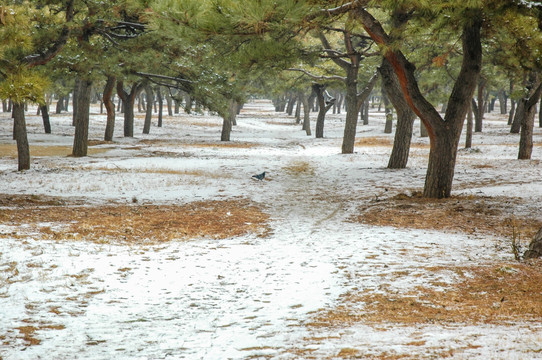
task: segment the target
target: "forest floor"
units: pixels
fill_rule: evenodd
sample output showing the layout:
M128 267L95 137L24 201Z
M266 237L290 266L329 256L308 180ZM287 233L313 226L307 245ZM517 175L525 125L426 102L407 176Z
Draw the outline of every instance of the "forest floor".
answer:
M542 129L536 128L533 161L516 161L518 135L509 134L504 115L487 114L483 133L474 134L473 149L460 149L451 199L433 200L421 198L428 154L428 139L415 134L407 169L386 170L394 134L384 134L384 114L372 111L369 125L359 125L355 154L339 154L345 114L328 114L324 140L306 136L292 117L274 112L270 102L259 100L246 105L228 143L219 142L221 119L211 115L184 114L164 117L164 127L153 127L150 134L102 142L106 116L95 112L91 116L89 157L70 158L72 138L71 114L51 115L53 134L42 134L41 117L27 115L32 162L30 171L16 172L16 154L8 114L0 115L0 359L352 359L356 358L393 359L445 358L462 359L542 359L542 261L517 261L542 223ZM268 176L260 182L250 176L266 170ZM116 133L122 131L122 114L117 114ZM143 115L137 115L135 133L141 130Z

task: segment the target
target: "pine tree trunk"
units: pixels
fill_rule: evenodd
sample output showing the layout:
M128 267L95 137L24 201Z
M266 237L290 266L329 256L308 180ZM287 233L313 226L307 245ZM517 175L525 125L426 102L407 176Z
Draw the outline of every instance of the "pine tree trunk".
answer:
M56 114L60 114L64 107L64 96L59 96L56 106L55 111Z
M90 112L90 101L92 86L92 82L89 80L84 80L80 80L78 91L77 90L78 97L76 101L77 105L77 110L75 118L76 119L73 151L72 155L75 157L80 157L87 156L88 146L89 110Z
M79 96L78 94L81 80L80 79L78 75L75 80L74 91L73 89L72 112L73 110L72 117L72 126L76 126L76 114L78 110L78 105L77 101Z
M13 114L14 124L14 137L16 141L17 146L18 158L18 171L30 169L30 153L26 125L24 110L24 103L12 103Z
M498 93L499 104L500 108L500 114L503 115L504 115L508 113L507 106L507 98L506 93L504 89L501 89Z
M146 100L146 112L144 124L143 129L143 134L149 134L150 132L151 123L152 119L153 103L153 94L152 87L148 82L145 86Z
M476 111L475 117L475 121L474 132L482 132L483 124L484 109L485 105L484 98L484 92L486 85L487 81L481 77L478 83L477 102L477 106L474 110Z
M341 150L342 154L352 154L354 150L356 132L358 116L357 80L358 69L347 69L345 102L346 106L346 117Z
M518 159L531 159L533 144L533 135L534 121L536 113L536 106L542 94L542 80L536 73L531 73L530 76L529 83L530 87L529 98L520 100L520 103L523 104L523 111L524 113L521 117L521 125L520 142Z
M400 84L395 74L391 65L388 60L384 59L379 71L382 77L382 84L387 94L397 113L397 124L392 151L387 167L391 169L401 169L407 166L415 116L414 112L410 108L402 92Z
M117 81L117 82L117 92L122 101L124 109L124 137L133 137L134 121L134 107L136 98L142 87L144 83L134 83L129 94L124 89L124 85L122 80Z
M305 130L307 136L311 136L310 119L310 113L311 109L310 104L310 97L314 95L312 95L308 97L303 93L301 99L303 103L303 111L304 115L303 120L303 124L302 129Z
M289 97L286 112L289 116L292 116L295 103L296 103L296 98L295 94L292 93Z
M116 76L108 76L103 92L103 99L102 99L106 109L107 117L104 139L106 141L111 141L113 140L115 121L115 105L113 102L112 97L116 82Z
M301 92L298 92L296 95L297 100L296 103L296 107L295 114L296 124L300 124L301 122L301 110L302 102L301 98L302 96Z
M50 119L49 114L48 107L45 103L44 105L40 105L39 108L41 112L44 128L44 132L47 134L51 134L51 130Z
M472 108L470 108L467 114L467 118L466 137L465 148L469 150L472 146L473 125L473 115Z
M313 84L312 86L313 90L316 94L317 101L319 108L316 124L315 137L318 138L324 138L324 128L325 116L327 112L333 105L333 103L329 103L326 105L323 93L324 89L325 91L325 86L318 84Z
M162 95L160 86L157 87L158 107L158 123L157 125L158 127L162 127L163 115L163 97Z
M385 124L384 133L388 134L392 132L392 128L393 116L388 97L387 97L385 92L383 88L382 91L382 97L385 109Z
M186 104L184 109L185 111L185 113L190 114L192 110L193 105L193 101L192 97L188 94L186 94L185 97L185 102Z
M232 128L232 124L237 112L237 103L235 100L231 99L229 105L228 111L224 114L223 119L223 123L221 135L221 141L230 141L230 136Z

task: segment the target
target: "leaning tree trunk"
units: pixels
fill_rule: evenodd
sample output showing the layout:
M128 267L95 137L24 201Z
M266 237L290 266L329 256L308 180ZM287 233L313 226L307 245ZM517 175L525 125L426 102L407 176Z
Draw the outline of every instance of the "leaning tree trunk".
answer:
M82 79L79 83L78 92L77 90L78 97L76 101L77 103L77 111L75 117L76 122L75 125L75 134L74 138L73 151L72 155L75 157L80 157L87 156L88 146L88 137L89 119L90 101L92 85L92 81Z
M39 108L41 112L44 128L44 132L47 134L51 134L51 129L49 113L47 104L43 104L45 105L40 105Z
M393 169L399 169L406 168L408 161L410 147L413 129L414 120L416 116L408 104L401 90L400 84L395 74L391 65L387 59L383 59L382 64L379 70L382 77L382 83L388 97L395 109L397 114L397 123L392 152L388 164L388 168Z
M14 137L16 141L17 146L18 158L18 171L30 169L30 153L28 140L26 126L24 111L24 103L16 103L14 102L12 106L13 110L14 128Z
M103 91L103 102L106 109L107 117L104 139L106 141L111 141L113 140L115 121L115 105L113 102L112 97L116 82L116 76L108 76L106 84Z
M151 125L153 106L153 93L151 85L148 82L145 86L146 100L146 112L144 124L143 129L143 134L149 134Z

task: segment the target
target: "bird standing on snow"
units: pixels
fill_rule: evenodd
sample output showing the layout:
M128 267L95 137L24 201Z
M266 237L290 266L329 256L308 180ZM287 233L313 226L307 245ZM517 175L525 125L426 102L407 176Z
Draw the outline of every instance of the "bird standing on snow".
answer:
M254 178L261 181L262 180L265 178L266 172L264 171L263 173L251 176L253 177L251 178Z

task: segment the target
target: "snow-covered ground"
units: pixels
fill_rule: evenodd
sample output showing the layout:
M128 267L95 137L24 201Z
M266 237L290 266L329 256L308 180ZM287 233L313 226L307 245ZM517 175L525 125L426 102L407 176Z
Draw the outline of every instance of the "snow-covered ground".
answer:
M191 201L243 197L262 204L271 217L271 233L265 237L250 235L225 240L204 239L155 245L115 245L78 241L47 241L31 235L23 239L6 237L0 240L0 359L176 359L333 358L343 349L355 349L365 357L382 355L417 358L440 358L445 350L449 357L461 359L521 359L542 358L542 324L520 322L503 325L451 325L375 326L357 324L338 329L305 327L317 310L335 307L340 295L355 289L378 291L383 285L401 292L433 281L454 282L453 272L429 272L425 268L438 266L481 265L514 258L504 239L482 235L368 226L346 221L361 203L380 197L423 189L429 141L416 135L407 170L386 170L391 146L357 146L355 155L339 154L345 115L327 115L324 140L306 136L293 119L273 112L270 102L258 101L246 105L232 134L234 147L219 143L221 119L208 115L180 115L164 118L164 128L152 127L150 135L116 139L114 144L93 145L90 157L70 158L73 132L70 115L51 116L53 135L41 135L41 117L27 116L31 146L58 146L65 155L33 156L31 170L17 173L16 158L6 156L11 139L11 123L5 113L0 116L0 193L46 195L82 199L91 206L108 203L179 204ZM542 204L541 131L536 129L533 161L516 161L518 136L508 134L507 126L499 116L489 115L483 134L475 134L472 151L460 150L453 194L523 197ZM359 138L386 138L382 116L374 112L369 126L358 125ZM102 139L106 116L94 114L91 118L90 139ZM29 345L16 329L33 325L39 344ZM265 170L267 181L256 181L250 177ZM122 118L119 113L115 133L122 133ZM6 234L18 229L0 227L0 232ZM135 133L141 132L141 118L137 119Z

